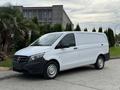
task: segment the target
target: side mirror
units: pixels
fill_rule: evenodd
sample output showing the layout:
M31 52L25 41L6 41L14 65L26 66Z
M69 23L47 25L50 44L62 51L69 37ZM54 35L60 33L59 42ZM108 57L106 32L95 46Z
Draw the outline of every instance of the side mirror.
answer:
M56 47L55 49L59 49L68 48L71 46L69 44L65 44L59 43Z

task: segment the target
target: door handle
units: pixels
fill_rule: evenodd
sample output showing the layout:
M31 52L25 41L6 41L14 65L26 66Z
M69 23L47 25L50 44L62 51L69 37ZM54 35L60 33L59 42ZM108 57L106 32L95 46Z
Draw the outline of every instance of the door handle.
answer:
M74 49L79 49L76 47L74 47Z

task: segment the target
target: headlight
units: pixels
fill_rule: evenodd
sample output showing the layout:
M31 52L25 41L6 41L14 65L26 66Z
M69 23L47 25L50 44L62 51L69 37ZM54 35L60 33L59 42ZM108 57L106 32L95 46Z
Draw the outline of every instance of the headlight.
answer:
M30 57L30 61L35 61L33 60L39 59L44 56L44 53L40 53L40 54L33 55Z

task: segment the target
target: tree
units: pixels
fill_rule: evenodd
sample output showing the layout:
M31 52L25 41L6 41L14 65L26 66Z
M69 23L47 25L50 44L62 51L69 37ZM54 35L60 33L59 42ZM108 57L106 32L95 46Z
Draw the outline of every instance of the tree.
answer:
M38 23L37 25L34 21L26 19L27 18L22 17L21 19L17 21L17 28L15 28L17 32L18 31L20 30L22 33L23 34L15 32L13 33L15 33L14 36L14 43L15 47L14 45L16 51L17 50L18 50L27 46L31 43L32 39L30 38L34 38L33 39L33 40L39 37L39 33L38 29L39 31ZM35 34L34 37L33 36L33 34Z
M116 34L116 41L119 42L120 42L120 33L118 34Z
M39 23L37 17L34 17L32 20L34 23L38 25Z
M10 36L16 32L19 33L23 34L22 33L20 29L18 29L17 20L21 19L21 14L19 13L18 12L15 8L14 11L12 7L1 7L0 10L0 23L1 33L0 31L1 37L1 44L0 44L2 49L0 50L6 53L8 53L8 49L9 51L11 46L12 40L13 37Z
M79 25L79 23L74 30L75 31L81 31L81 29Z
M62 25L60 24L55 24L54 26L53 24L52 31L53 32L59 32L63 31Z
M109 44L109 46L112 47L115 45L115 38L113 30L110 28L109 27L107 33Z
M20 10L15 8L11 6L9 7L1 7L0 10L0 36L1 40L0 41L0 47L2 52L9 53L12 48L14 47L14 50L17 50L22 48L26 46L31 42L29 42L30 40L29 41L30 37L29 39L30 34L29 36L29 31L36 30L35 26L36 27L37 27L35 23L33 22L31 21L33 20L28 20L23 17L23 15Z
M72 26L71 24L67 24L66 27L65 31L73 31Z
M108 31L109 30L105 30L104 32L107 37L108 40ZM110 41L108 41L108 42L109 42Z
M95 27L92 31L92 32L96 32L96 31Z
M50 24L46 24L43 26L44 34L52 32L52 29Z
M98 32L102 33L103 31L102 32L102 27L100 27L98 31Z
M84 30L86 33L88 31L86 27Z
M105 30L104 32L108 38L108 30Z

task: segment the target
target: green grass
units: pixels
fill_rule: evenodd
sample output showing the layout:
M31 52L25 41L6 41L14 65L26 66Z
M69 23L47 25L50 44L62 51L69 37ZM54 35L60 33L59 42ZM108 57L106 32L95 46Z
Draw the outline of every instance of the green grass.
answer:
M10 58L6 58L4 61L0 62L0 67L12 67L12 60Z
M110 56L111 58L120 57L120 47L114 47L110 48Z

